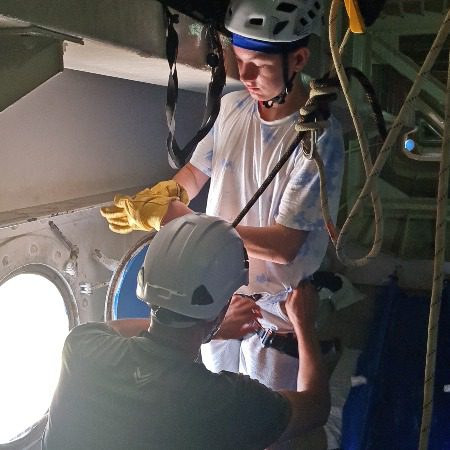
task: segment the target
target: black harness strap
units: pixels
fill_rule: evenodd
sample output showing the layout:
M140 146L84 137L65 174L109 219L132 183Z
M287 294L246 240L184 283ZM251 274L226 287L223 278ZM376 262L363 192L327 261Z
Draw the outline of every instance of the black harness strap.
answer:
M263 347L272 348L283 353L295 358L299 358L298 347L298 343L296 335L293 333L278 333L270 329L266 329L260 326L256 332L260 339ZM320 348L322 354L326 354L331 351L338 353L341 348L339 339L334 339L330 340L325 340L319 341Z
M256 321L257 328L256 333L260 339L263 347L273 348L292 357L298 358L298 343L296 335L292 332L284 333L279 333L271 329L264 328ZM313 274L310 281L313 286L319 291L323 288L327 288L333 292L335 292L342 288L342 279L338 276L331 272L322 271L318 271ZM334 339L319 342L323 355L332 350L336 352L340 351L340 343L338 339ZM254 294L250 296L257 302L261 297L260 294Z
M206 25L204 29L205 35L211 52L207 56L207 63L211 68L211 79L207 89L205 110L201 126L194 137L186 144L184 148L180 148L175 138L175 118L176 106L178 98L178 78L176 65L178 50L178 35L173 24L177 24L179 19L177 14L171 14L169 10L165 8L167 23L166 53L170 71L169 75L166 100L166 119L169 130L169 134L167 138L167 146L169 154L169 163L174 168L180 168L186 164L198 143L205 137L212 127L216 119L220 109L221 95L226 79L226 75L224 63L223 52L219 36L217 30L210 24Z
M255 333L260 337L261 343L264 347L274 348L275 349L290 356L297 358L299 357L298 350L298 343L295 334L291 333L281 334L274 331L270 329L266 329L261 326Z

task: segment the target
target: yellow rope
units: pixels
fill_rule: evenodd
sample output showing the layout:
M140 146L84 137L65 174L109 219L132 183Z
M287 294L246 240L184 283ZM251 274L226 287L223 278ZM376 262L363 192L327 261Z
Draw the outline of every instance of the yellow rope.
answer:
M351 112L361 149L363 161L367 176L364 186L349 214L336 241L336 254L344 265L355 267L364 265L377 256L381 248L383 233L382 213L381 202L376 190L377 179L391 151L395 145L399 134L405 125L410 111L414 105L422 86L443 46L450 31L450 9L448 12L438 32L431 48L413 84L403 105L390 130L375 162L372 166L365 135L356 110L348 93L348 80L343 68L336 39L336 26L339 4L343 0L333 0L330 8L329 25L329 37L331 50L336 72L339 78ZM355 260L347 257L344 251L344 241L349 232L349 227L357 215L363 203L370 195L374 206L375 222L375 234L372 248L366 256Z
M425 371L424 391L422 421L419 446L419 450L426 450L428 446L432 417L436 357L441 300L444 277L445 249L446 218L448 199L448 194L450 159L450 52L447 85L446 90L444 134L442 144L437 203L436 229L435 236L435 248L433 282L429 315L427 349Z
M337 37L337 25L338 9L342 4L342 0L333 0L330 8L329 23L329 41L331 53L336 73L340 81L342 90L348 106L355 128L358 140L360 145L363 163L367 177L373 168L367 138L364 132L364 128L356 107L350 96L349 87L349 82L342 63L341 54L344 46L338 47ZM361 259L355 260L346 257L343 250L344 237L347 233L347 229L342 229L339 235L334 240L337 255L343 264L350 266L361 266L367 264L371 258L377 256L381 248L383 233L383 224L381 200L377 192L375 183L373 183L370 189L370 194L373 206L375 219L375 233L373 246L368 255ZM346 222L351 221L355 218L357 211L351 212ZM346 40L348 36L348 31L343 39Z
M423 83L442 48L450 31L450 9L448 12L437 34L432 46L400 111L393 124L373 166L368 151L367 144L356 109L353 104L349 95L348 82L341 60L342 45L340 50L335 39L338 5L342 0L332 0L329 19L329 37L334 66L339 79L350 110L361 149L367 180L340 233L335 242L337 255L344 264L352 266L359 266L365 264L378 254L382 240L382 220L381 203L375 188L378 176L396 142L397 138L414 103L419 94ZM419 450L426 450L428 445L432 416L438 329L444 273L446 220L450 159L450 54L449 63L445 110L445 125L442 146L442 153L439 177L435 242L434 272L429 317L422 420L419 446ZM375 217L375 234L373 246L368 255L357 260L352 260L345 256L343 243L349 227L361 207L363 202L371 194ZM323 168L318 163L319 172L323 174Z

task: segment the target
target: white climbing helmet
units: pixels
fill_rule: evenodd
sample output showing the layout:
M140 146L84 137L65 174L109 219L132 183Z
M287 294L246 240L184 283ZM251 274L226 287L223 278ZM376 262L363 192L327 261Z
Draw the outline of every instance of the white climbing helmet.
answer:
M268 42L293 42L314 34L320 35L322 25L323 11L322 0L231 0L229 4L225 18L225 27L231 32L245 37Z
M243 285L248 283L248 257L241 238L232 225L219 218L200 214L189 214L171 221L158 232L149 245L143 265L139 273L136 293L138 298L153 306L158 306L191 318L207 320L214 320L223 309L234 292Z

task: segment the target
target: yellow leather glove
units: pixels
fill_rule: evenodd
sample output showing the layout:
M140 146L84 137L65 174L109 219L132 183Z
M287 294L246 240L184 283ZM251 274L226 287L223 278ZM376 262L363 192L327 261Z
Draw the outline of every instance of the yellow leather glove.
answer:
M134 230L139 230L150 231L154 229L159 230L161 226L161 222L167 212L170 201L178 200L187 205L189 202L189 198L185 189L173 180L167 180L159 183L151 188L147 188L137 194L133 197L120 195L116 195L112 206L101 208L101 215L106 218L112 231L121 234L127 234Z

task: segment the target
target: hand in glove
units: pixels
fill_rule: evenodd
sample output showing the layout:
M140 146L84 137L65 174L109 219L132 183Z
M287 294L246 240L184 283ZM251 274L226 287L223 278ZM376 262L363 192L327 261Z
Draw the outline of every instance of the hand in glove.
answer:
M154 229L159 230L161 226L161 222L167 212L170 202L176 200L180 201L187 205L189 202L189 198L185 189L173 180L167 180L159 183L151 188L147 188L137 194L133 197L128 196L116 195L114 199L114 205L101 208L101 215L106 218L109 224L109 228L116 233L125 234L129 233L134 230L141 230L150 231Z

